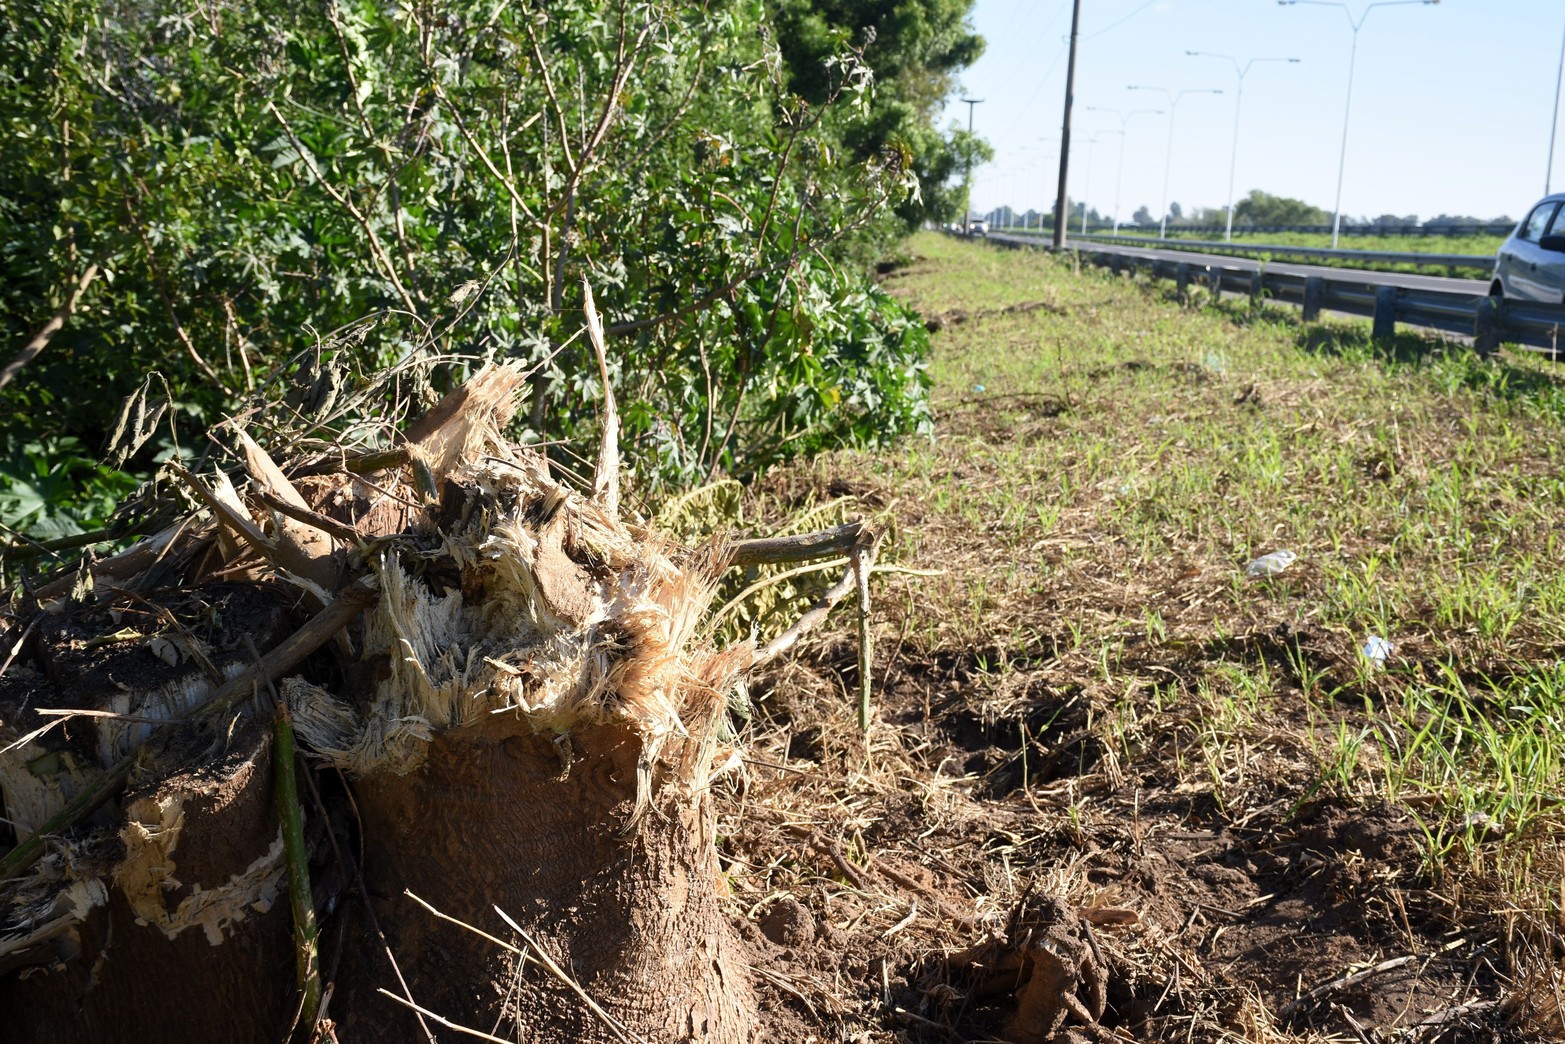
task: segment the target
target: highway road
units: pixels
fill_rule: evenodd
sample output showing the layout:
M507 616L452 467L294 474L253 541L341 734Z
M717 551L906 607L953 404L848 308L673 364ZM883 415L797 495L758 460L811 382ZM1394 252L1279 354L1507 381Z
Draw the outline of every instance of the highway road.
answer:
M1488 281L1429 276L1403 272L1386 272L1282 262L1268 262L1263 265L1268 273L1301 277L1320 276L1336 280L1351 278L1368 286L1392 285L1409 289L1476 296L1488 295ZM1201 265L1217 265L1254 271L1261 268L1263 263L1255 259L1182 250L1114 246L1067 238L1067 248L1083 252L1100 252ZM988 239L1033 247L1045 246L1049 241L1037 237L991 232Z

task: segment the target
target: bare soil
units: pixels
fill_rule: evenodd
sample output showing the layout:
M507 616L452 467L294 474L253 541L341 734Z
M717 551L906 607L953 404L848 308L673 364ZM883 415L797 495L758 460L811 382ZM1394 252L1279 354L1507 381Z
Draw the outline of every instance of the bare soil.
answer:
M752 490L747 517L779 518L844 495L920 537L908 565L945 571L941 580L895 575L877 579L876 721L866 737L850 723L857 678L857 647L847 639L777 669L754 685L746 780L721 800L720 851L773 1039L792 1041L1356 1041L1361 1043L1561 1040L1560 1003L1534 969L1557 959L1557 936L1541 937L1498 881L1435 857L1428 794L1373 798L1333 786L1314 736L1365 727L1383 694L1339 632L1263 606L1244 619L1220 616L1234 569L1193 555L1133 564L1088 522L1032 544L1035 571L987 602L970 591L1001 576L1019 549L998 544L1002 522L974 524L862 455L844 453L773 474ZM945 388L938 397L936 445L920 463L975 499L1008 481L985 466L996 447L1066 439L1065 423L1114 425L1115 384L1156 378L1179 390L1171 409L1244 413L1295 408L1313 389L1222 374L1192 362L1137 358L1080 371L1055 389ZM1016 336L1016 321L1033 322L1044 345L1051 319L1086 309L1028 298L930 313L937 351L958 326L967 345ZM1475 680L1515 668L1457 634L1410 635L1403 650L1411 674L1451 664ZM1261 701L1241 724L1215 721L1196 695L1231 670L1273 678L1278 698ZM1022 953L1028 946L1064 963L1073 999L1027 1030L1028 978L1056 972ZM1126 626L1112 667L1070 632L1074 620L1112 629L1151 606L1167 624L1162 641ZM1402 462L1370 452L1355 464L1364 483L1393 481ZM1047 573L1067 543L1090 563L1063 577ZM1233 760L1214 781L1207 741ZM1101 1012L1091 1010L1097 967L1105 970ZM1307 592L1316 581L1305 564L1291 581ZM928 281L925 264L904 271Z
M1502 921L1469 909L1426 872L1421 828L1406 809L1308 796L1285 759L1253 765L1266 799L1235 823L1206 795L1154 772L1130 774L1107 765L1082 695L1028 676L1051 661L1012 666L1004 708L967 656L896 660L882 683L882 722L865 753L862 739L843 727L843 705L855 666L853 648L787 667L757 696L764 741L753 750L749 785L728 799L723 853L760 973L757 978L780 1040L968 1041L994 1038L1016 1009L1010 992L979 996L970 971L947 959L999 931L1027 891L1063 896L1079 909L1111 972L1102 1029L1135 1040L1309 1039L1316 1035L1426 1041L1531 1040L1543 1028L1514 1028L1500 1002L1509 969Z

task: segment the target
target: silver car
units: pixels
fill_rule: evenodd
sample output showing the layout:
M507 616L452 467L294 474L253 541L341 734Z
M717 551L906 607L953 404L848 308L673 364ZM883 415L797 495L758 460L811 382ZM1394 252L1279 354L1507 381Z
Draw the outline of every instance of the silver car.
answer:
M1491 295L1511 299L1559 304L1565 301L1565 209L1565 192L1548 196L1536 204L1498 251L1495 273L1490 290Z

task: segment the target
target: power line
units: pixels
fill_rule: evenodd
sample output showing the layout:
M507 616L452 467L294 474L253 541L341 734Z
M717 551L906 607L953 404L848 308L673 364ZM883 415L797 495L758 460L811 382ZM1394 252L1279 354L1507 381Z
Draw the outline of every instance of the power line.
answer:
M1148 2L1106 28L1082 38L1083 41L1088 41L1104 35L1127 22L1155 4L1159 0L1148 0Z
M1001 137L1007 137L1011 134L1027 115L1033 103L1047 83L1048 78L1068 51L1069 45L1068 41L1062 45L1025 104L1021 108L1018 115L1008 127Z
M1068 36L1060 49L1040 78L1037 84L1011 125L1008 126L1002 137L1008 137L1024 119L1059 63L1069 50ZM1085 42L1104 35L1129 21L1155 4L1159 0L1150 0L1105 28L1089 35L1080 36L1079 42ZM1070 0L1066 0L1056 11L1044 28L1044 35L1055 21L1070 5Z

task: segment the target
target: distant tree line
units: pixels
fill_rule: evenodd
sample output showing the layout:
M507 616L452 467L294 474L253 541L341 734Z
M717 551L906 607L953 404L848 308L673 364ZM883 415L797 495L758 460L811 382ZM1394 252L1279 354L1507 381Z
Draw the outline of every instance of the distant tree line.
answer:
M1234 209L1235 229L1332 224L1332 212L1300 200L1271 194L1257 189L1236 202ZM1508 216L1484 219L1470 216L1442 214L1421 222L1417 215L1382 214L1374 217L1344 217L1344 226L1390 228L1422 227L1433 229L1461 226L1511 224L1515 222ZM1168 223L1169 228L1210 228L1226 225L1225 207L1198 207L1187 210L1176 201L1169 204ZM1053 227L1053 210L1043 213L1033 210L1018 213L1006 204L991 211L993 223ZM1156 227L1161 219L1143 203L1120 222L1121 226ZM1088 228L1112 225L1114 216L1101 214L1094 208L1087 212ZM1073 226L1079 227L1084 203L1077 202L1070 205Z

